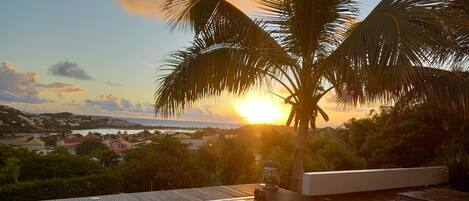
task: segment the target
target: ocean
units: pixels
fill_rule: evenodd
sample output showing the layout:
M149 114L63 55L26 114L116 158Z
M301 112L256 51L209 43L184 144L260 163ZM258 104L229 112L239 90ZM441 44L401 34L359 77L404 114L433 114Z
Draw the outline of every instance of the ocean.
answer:
M217 128L228 129L237 128L243 126L242 124L227 123L217 122L211 122L193 121L171 120L164 120L148 119L126 118L120 118L122 119L132 123L137 123L146 126L162 126L167 127L188 128Z
M153 133L155 130L164 133L173 133L177 132L188 133L193 133L199 129L204 128L219 128L226 129L237 128L243 126L240 124L227 123L211 122L184 121L174 120L157 120L147 119L125 118L120 118L131 123L137 123L146 126L158 126L171 127L173 128L157 129L153 129L147 130ZM98 129L71 130L74 133L78 133L85 136L89 133L114 134L121 133L135 134L144 131L141 129L127 129L105 128L100 128Z

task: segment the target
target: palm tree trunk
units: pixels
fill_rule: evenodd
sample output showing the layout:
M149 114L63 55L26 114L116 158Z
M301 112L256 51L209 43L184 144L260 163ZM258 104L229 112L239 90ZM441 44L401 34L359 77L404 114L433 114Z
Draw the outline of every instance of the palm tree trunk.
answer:
M302 189L302 185L304 169L304 161L306 149L307 140L308 132L309 120L306 116L306 118L302 118L302 120L300 120L299 128L296 135L295 140L296 149L295 154L292 170L290 186L290 190L296 192L301 193Z

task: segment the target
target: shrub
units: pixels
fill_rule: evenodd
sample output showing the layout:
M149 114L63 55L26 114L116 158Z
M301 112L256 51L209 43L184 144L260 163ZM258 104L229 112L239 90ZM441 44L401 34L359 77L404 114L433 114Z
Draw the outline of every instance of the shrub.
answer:
M462 145L456 141L451 141L445 144L442 151L441 156L439 163L445 165L449 168L450 183L452 187L458 190L463 191L469 192L469 153L467 149Z
M3 186L0 186L0 200L19 201L54 199L89 196L118 193L123 191L122 182L117 175L105 174L92 176L82 177L67 179L58 179L42 180L25 182Z
M332 137L325 135L323 136L317 136L313 138L310 142L309 149L309 153L305 162L305 169L308 171L327 171L346 170L363 169L367 167L365 159L362 158L357 155L348 147L344 144Z
M0 185L15 183L17 183L20 172L20 167L18 166L19 160L16 158L9 158L6 162L6 166L1 168L0 169Z

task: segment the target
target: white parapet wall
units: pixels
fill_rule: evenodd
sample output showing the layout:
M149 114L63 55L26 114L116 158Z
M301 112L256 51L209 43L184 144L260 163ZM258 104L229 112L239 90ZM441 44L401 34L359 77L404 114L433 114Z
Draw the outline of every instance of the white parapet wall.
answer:
M448 183L449 179L448 168L443 166L439 166L435 167L407 168L385 169L355 170L347 171L313 172L305 173L303 177L303 194L309 196L327 195L381 190L413 187L443 184Z

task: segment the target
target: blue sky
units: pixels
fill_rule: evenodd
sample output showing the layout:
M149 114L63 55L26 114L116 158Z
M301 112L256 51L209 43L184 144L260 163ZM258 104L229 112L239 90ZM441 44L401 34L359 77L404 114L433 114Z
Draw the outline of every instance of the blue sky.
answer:
M159 18L157 13L152 11L148 5L154 5L157 0L0 0L0 60L5 76L17 78L17 83L23 83L23 87L18 88L4 79L4 86L11 85L9 93L0 94L0 102L32 112L46 112L68 111L72 112L124 116L151 117L151 105L156 84L157 68L168 53L188 45L192 37L189 33L170 32L164 21ZM237 100L229 96L217 99L205 100L188 111L182 118L192 120L223 121L241 121L233 106ZM50 72L52 66L80 70L91 79L77 77L76 71L70 73ZM232 0L247 12L254 13L255 9L250 0ZM360 5L362 17L371 10L377 2L376 0L366 0ZM35 98L36 101L25 101L13 98L18 96ZM355 110L341 113L360 114L364 112ZM125 2L130 3L133 7L126 7ZM31 91L23 91L28 87L32 87ZM28 72L32 76L25 76ZM11 95L15 97L4 98Z

